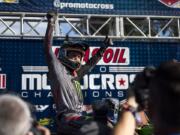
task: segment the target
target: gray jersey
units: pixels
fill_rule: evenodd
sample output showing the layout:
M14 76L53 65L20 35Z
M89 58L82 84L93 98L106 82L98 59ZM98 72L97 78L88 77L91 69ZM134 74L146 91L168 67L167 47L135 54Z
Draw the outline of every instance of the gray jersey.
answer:
M83 100L79 82L74 78L66 68L65 66L60 63L58 59L54 58L50 67L49 65L49 70L48 77L50 81L51 87L56 104L57 108L59 112L66 111L81 112L82 110Z
M78 75L76 78L73 76L71 74L63 64L57 59L55 55L52 51L52 36L53 28L52 26L49 22L48 25L45 38L44 48L49 71L48 75L48 79L50 80L51 89L53 94L53 97L57 107L57 110L59 113L64 112L75 112L77 113L82 112L83 100L82 93L79 82L85 74L95 66L102 56L102 55L106 48L105 46L102 46L96 54L84 65L79 69L77 73Z

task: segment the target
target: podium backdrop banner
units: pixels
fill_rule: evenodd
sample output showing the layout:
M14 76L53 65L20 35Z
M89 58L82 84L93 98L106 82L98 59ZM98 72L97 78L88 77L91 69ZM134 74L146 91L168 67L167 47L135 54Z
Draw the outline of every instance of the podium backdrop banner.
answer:
M174 43L160 42L114 42L114 45L106 50L102 58L93 70L89 74L85 75L81 83L81 88L83 92L84 96L84 104L91 104L91 102L104 98L116 98L122 100L126 98L126 92L130 84L133 80L136 73L142 71L145 66L151 65L158 66L161 62L169 60L174 59L180 60L180 48L179 43L175 42ZM43 48L43 40L13 39L1 39L1 43L0 48L1 51L0 56L0 92L6 89L10 92L17 93L23 98L33 104L36 108L37 113L35 114L39 122L44 125L49 127L53 131L55 131L54 126L55 110L55 106L53 102L51 90L47 77L48 69L46 64L45 59ZM99 41L87 41L88 44L90 44L90 49L86 51L85 57L83 63L85 63L97 50L103 43ZM55 54L58 52L60 45L63 41L56 40L54 43L53 50Z

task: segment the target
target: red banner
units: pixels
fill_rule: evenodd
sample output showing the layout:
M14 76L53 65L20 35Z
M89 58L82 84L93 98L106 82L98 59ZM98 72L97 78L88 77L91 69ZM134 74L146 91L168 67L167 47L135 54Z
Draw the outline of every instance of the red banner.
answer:
M169 7L174 8L180 8L180 0L159 0L160 2Z

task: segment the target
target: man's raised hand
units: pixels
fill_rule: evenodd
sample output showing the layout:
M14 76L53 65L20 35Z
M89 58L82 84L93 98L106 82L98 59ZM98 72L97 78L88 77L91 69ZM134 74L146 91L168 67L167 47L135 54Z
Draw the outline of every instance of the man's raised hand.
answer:
M49 11L46 16L48 21L49 22L53 23L54 25L57 18L57 12L53 11Z
M106 48L112 45L113 45L112 39L109 38L108 35L105 37L104 44Z

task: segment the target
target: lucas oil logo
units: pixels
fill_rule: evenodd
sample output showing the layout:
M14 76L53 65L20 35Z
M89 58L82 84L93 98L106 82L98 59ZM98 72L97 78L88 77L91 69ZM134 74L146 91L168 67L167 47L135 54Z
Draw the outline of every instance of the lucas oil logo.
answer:
M130 63L130 53L129 48L125 47L111 47L107 48L103 55L103 56L99 62L98 61L97 65L129 65ZM91 48L87 50L84 57L84 62L86 62L94 55L95 55L99 48L100 47L89 47ZM53 45L53 50L56 55L58 54L59 50L59 48L54 46Z

